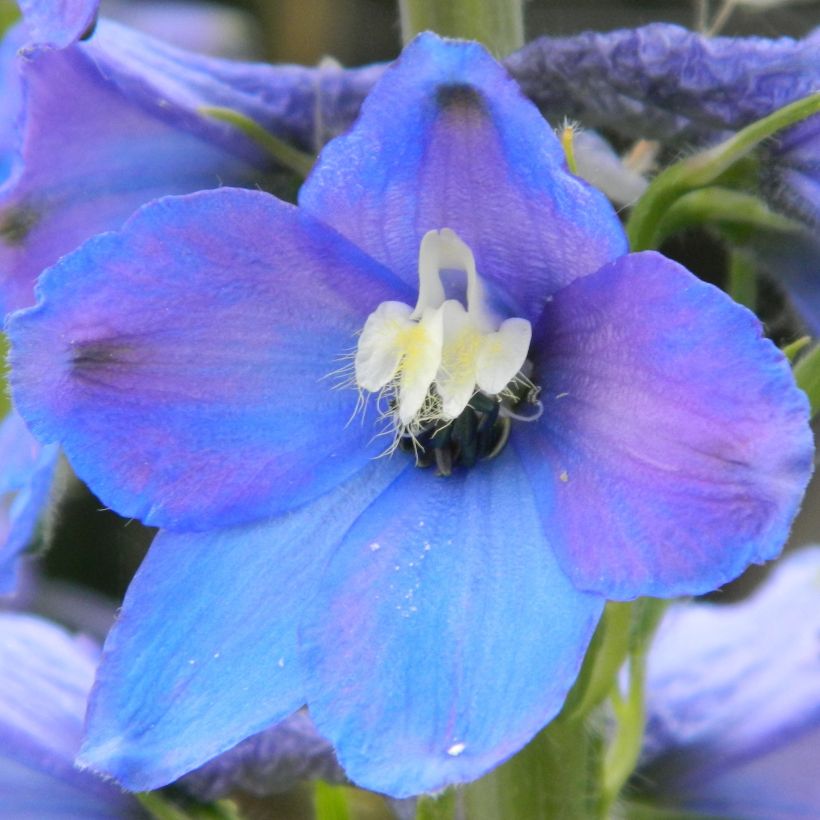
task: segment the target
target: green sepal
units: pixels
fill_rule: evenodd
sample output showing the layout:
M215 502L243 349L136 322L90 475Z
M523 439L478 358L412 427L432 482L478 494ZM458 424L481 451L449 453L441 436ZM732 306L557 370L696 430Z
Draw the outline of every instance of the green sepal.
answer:
M658 247L660 236L660 227L673 203L689 192L709 186L722 179L736 163L744 159L765 140L784 128L795 124L820 111L820 93L815 93L781 108L770 115L749 125L727 140L711 148L680 161L668 167L655 178L633 209L627 224L627 232L632 250L639 251Z

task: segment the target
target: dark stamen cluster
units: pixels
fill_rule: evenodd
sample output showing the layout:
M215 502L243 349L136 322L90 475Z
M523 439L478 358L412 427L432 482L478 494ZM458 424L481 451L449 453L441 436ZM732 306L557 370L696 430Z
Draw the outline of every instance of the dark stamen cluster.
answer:
M504 412L504 408L510 409L524 402L535 402L538 392L530 384L512 385L505 391L506 397L488 395L481 392L476 393L459 416L448 423L432 423L413 436L403 436L399 443L400 450L415 453L417 467L436 467L438 476L450 476L456 466L471 468L480 460L492 459L504 449L510 435L511 419Z

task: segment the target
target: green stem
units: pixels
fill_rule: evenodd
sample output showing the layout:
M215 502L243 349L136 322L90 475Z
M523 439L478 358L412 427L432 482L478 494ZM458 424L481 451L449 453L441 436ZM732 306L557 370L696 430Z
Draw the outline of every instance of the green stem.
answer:
M554 721L513 758L478 781L463 788L460 793L463 816L472 820L550 820L596 820L602 816L599 789L601 778L600 736L584 721L560 717Z
M801 357L794 368L794 375L799 387L806 392L810 402L812 418L820 412L820 343L811 350Z
M479 40L497 57L504 57L524 44L523 0L399 0L401 20L402 37L405 44L422 31L431 30L443 36Z
M443 794L435 796L421 796L417 802L415 820L455 820L457 803L460 796L454 788L446 790Z
M617 723L616 733L605 754L604 763L603 791L605 808L609 809L617 798L635 767L639 758L646 720L644 699L645 681L645 651L641 649L631 655L629 666L629 686L625 699L617 689L613 690L612 701Z
M752 259L747 252L736 248L731 251L728 275L729 277L727 290L729 294L735 301L755 312L758 292L757 269Z
M271 155L280 165L292 171L303 179L309 174L315 161L314 157L295 148L266 130L256 122L237 111L229 108L212 106L204 106L199 109L199 114L232 125L243 133Z
M718 225L731 230L749 232L761 229L784 232L797 231L800 227L796 222L771 210L767 205L755 196L742 192L716 186L710 186L684 194L671 205L658 223L656 241L660 243L669 236L684 229L704 224Z
M660 227L671 205L687 192L710 185L734 164L746 156L762 142L780 130L796 123L820 111L820 93L815 93L782 108L762 119L753 123L719 145L674 164L659 174L635 206L627 224L627 231L633 252L657 247L660 239Z

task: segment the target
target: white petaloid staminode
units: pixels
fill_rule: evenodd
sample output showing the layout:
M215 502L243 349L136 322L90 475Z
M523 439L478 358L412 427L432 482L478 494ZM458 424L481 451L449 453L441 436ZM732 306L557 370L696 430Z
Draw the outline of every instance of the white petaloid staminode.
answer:
M531 324L526 320L514 317L500 322L489 311L471 250L451 229L427 232L422 240L419 255L419 295L415 308L396 301L383 302L368 318L360 337L355 358L355 380L361 389L371 392L388 392L395 403L395 415L399 426L412 433L426 423L439 420L446 422L459 416L477 390L493 396L501 393L518 374L525 362L531 339ZM465 306L458 299L447 299L441 275L443 271L460 271L466 275Z

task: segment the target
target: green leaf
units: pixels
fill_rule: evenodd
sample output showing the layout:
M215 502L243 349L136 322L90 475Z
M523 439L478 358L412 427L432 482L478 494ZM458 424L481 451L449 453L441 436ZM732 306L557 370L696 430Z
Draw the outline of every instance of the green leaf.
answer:
M656 177L633 209L627 224L627 231L633 252L658 247L662 223L671 207L676 201L689 192L712 185L737 163L745 158L765 140L780 130L794 124L820 111L820 93L815 93L779 109L768 116L751 124L720 144L669 166Z

